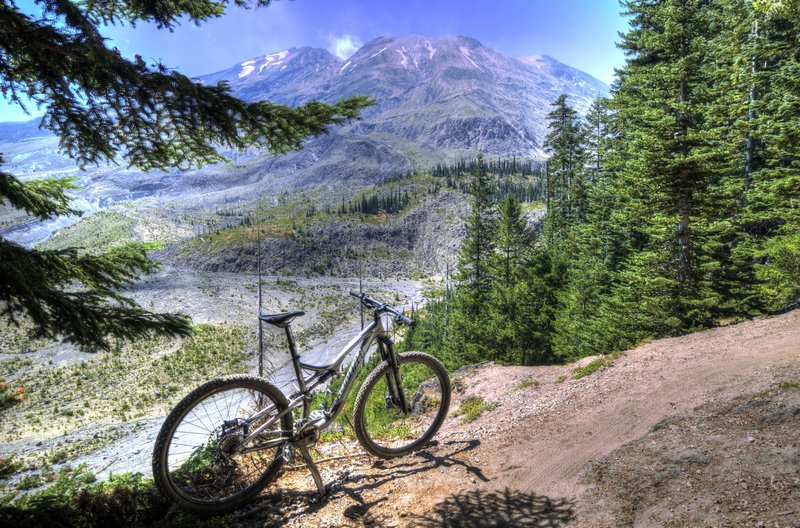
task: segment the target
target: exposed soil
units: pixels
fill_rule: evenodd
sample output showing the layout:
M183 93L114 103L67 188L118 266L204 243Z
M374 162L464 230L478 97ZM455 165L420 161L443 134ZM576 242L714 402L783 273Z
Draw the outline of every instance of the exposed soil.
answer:
M645 344L614 360L613 364L579 380L573 379L573 366L507 367L488 365L462 370L455 375L454 411L467 398L478 396L497 406L466 425L451 413L438 437L438 443L412 455L387 462L359 455L320 464L329 493L320 499L306 469L292 470L235 516L237 523L253 526L800 526L800 310L783 315ZM359 453L357 443L317 446L323 457Z

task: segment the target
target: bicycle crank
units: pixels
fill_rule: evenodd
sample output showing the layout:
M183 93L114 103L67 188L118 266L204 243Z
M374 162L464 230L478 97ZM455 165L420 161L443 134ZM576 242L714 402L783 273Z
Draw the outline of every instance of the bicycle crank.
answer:
M309 452L307 445L301 445L297 447L303 459L310 472L320 494L320 495L325 496L326 492L320 473Z

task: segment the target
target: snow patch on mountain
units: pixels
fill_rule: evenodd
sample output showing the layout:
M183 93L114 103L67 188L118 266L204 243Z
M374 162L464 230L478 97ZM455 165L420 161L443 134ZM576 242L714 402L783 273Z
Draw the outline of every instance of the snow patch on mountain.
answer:
M288 55L289 51L288 50L284 50L279 52L273 53L265 56L265 61L259 68L259 74L266 68L273 67L280 65L283 61Z
M282 51L275 53L267 55L264 59L269 63L276 62L280 62L288 56L289 50L282 50Z
M254 67L255 61L253 60L249 60L241 63L242 69L237 78L242 78L247 76L255 70L255 65Z
M437 51L437 49L432 45L430 41L425 41L424 46L427 51L428 49L429 55L429 59L432 60Z
M407 59L405 47L403 45L403 47L399 49L395 49L395 50L401 57L401 64L404 68L408 69L408 61Z
M469 51L466 47L462 46L459 46L459 50L461 53L475 68L480 69L480 66L473 59Z
M379 55L388 49L385 47L384 46L381 50L371 55L367 60L369 60Z

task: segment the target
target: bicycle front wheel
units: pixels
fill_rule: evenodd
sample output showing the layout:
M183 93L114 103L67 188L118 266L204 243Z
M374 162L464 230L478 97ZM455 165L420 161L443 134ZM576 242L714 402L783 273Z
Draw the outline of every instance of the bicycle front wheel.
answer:
M436 358L421 352L397 353L397 372L388 361L381 362L369 375L360 389L354 405L354 427L356 436L364 448L373 455L383 458L392 458L404 455L426 445L438 431L447 415L451 396L451 384L446 369Z
M212 514L228 512L255 495L277 476L283 462L281 454L282 440L292 433L292 415L287 413L252 440L245 442L245 437L286 409L288 405L281 391L263 379L249 376L230 376L209 381L193 391L180 402L167 417L156 439L153 456L153 471L155 482L160 491L182 507L196 512Z

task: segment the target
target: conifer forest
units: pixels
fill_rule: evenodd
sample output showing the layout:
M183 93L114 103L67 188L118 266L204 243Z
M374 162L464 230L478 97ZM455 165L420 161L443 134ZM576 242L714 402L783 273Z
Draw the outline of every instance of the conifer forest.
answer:
M784 3L752 3L733 0L694 0L654 1L628 0L621 3L632 24L619 43L627 58L607 99L597 99L583 120L563 95L553 102L548 121L546 187L547 216L535 229L525 224L517 198L495 191L487 181L487 163L481 160L472 168L471 209L454 283L428 310L436 314L415 330L408 346L434 348L453 365L491 360L507 364L536 364L624 350L647 338L676 335L796 306L800 282L800 21Z

